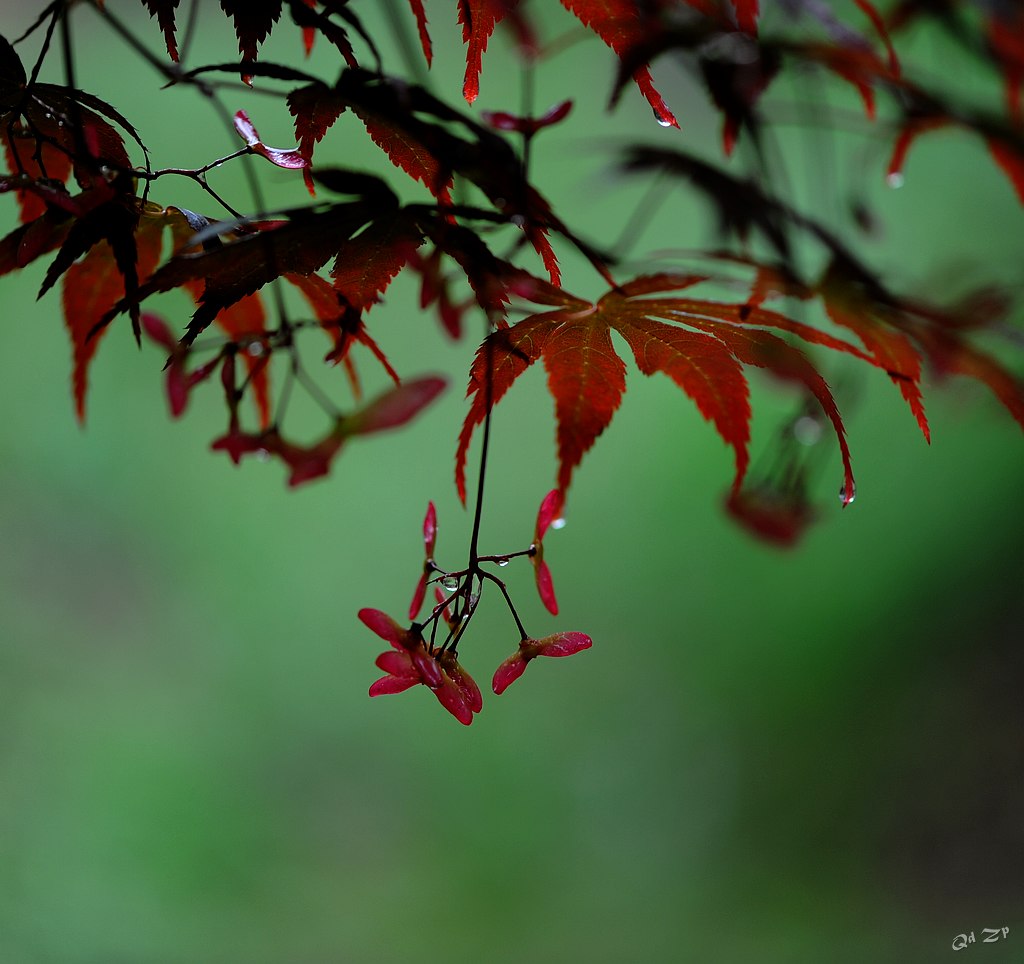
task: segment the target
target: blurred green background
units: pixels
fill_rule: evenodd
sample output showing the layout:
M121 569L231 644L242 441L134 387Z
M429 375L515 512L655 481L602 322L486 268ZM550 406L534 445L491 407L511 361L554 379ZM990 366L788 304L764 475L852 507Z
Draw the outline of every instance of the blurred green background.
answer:
M528 566L505 570L531 633L583 629L595 647L570 661L543 661L464 730L422 688L397 698L367 700L381 643L355 619L362 605L402 614L419 570L419 526L428 497L439 506L439 559L458 566L470 528L450 480L465 374L478 331L453 344L415 304L416 286L402 278L371 316L372 330L402 373L447 372L451 390L402 434L355 441L326 480L288 492L280 466L249 461L238 468L206 449L225 421L216 390L198 393L181 423L167 417L157 351L135 349L127 324L114 326L94 362L87 428L76 426L68 389L70 359L56 292L35 303L42 267L3 279L0 355L0 963L5 964L555 961L841 962L946 960L956 934L1009 926L1006 940L963 952L986 963L1024 960L1024 800L1022 666L1024 631L1024 450L1020 430L983 389L957 381L928 390L934 445L927 446L888 380L830 367L848 423L858 480L857 504L839 511L840 462L831 445L815 484L822 519L793 553L756 543L726 518L720 503L731 476L730 453L673 385L629 371L627 401L578 474L564 529L546 540L563 614L552 620L536 601ZM773 91L765 110L800 121L811 98L826 97L843 133L828 137L787 125L773 147L789 160L793 200L849 235L848 196L862 194L880 221L865 254L897 287L950 297L989 277L1019 286L1024 213L981 146L957 132L930 134L912 152L901 191L884 187L886 137L868 141L852 93L817 76ZM571 95L575 115L537 141L536 180L566 220L596 243L614 244L645 189L612 173L613 150L637 140L718 155L718 123L703 93L669 60L655 74L684 129L663 131L633 88L614 115L603 112L615 58L593 37L573 44L536 72L537 110ZM170 91L86 9L75 11L79 80L134 121L160 165L195 166L238 146L190 91ZM529 543L537 504L554 476L551 404L533 370L498 408L482 547L504 552ZM667 192L634 247L637 271L652 252L717 244L709 211L685 190ZM461 656L482 685L517 641L499 599L486 599ZM427 1L437 55L431 82L453 99L461 87L462 51L452 3ZM479 108L519 109L520 72L506 36L496 35L485 58ZM246 108L268 144L293 143L284 105L237 88L225 92L229 109ZM754 376L755 459L794 407L793 395ZM346 116L322 145L318 159L382 169L357 122ZM212 8L187 65L232 59L231 29ZM906 39L922 77L955 76L943 41L925 30ZM380 4L356 4L390 63L400 63ZM154 199L215 213L188 183L162 180ZM536 4L545 37L575 36L572 19L553 2ZM160 52L158 27L124 0L107 5ZM283 24L263 57L298 63L299 36ZM594 275L566 253L566 287L588 297L599 293ZM294 174L266 169L272 201L302 201ZM30 5L3 5L0 27L11 38L28 26ZM959 77L995 105L999 89L965 61ZM210 179L226 196L247 197L236 167ZM336 68L324 43L308 68L330 79ZM180 324L188 306L171 295L161 307Z

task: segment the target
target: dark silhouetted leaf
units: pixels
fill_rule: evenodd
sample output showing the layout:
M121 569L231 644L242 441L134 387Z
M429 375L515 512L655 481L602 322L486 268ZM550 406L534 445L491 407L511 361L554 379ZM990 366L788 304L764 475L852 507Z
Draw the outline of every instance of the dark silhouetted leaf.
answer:
M220 0L220 5L225 14L232 18L238 40L239 51L243 59L256 62L259 48L280 18L284 0ZM243 73L242 77L245 82L250 82L252 74Z
M128 287L149 276L155 269L161 254L163 225L160 219L134 216L130 220L133 239L129 246L122 237L115 240L100 239L90 246L85 256L70 266L64 276L62 287L62 301L65 324L71 338L73 359L72 384L76 413L79 421L85 421L89 366L100 341L100 336L91 337L94 326L113 305L124 296ZM126 270L130 270L131 282L127 281ZM126 261L131 258L130 269Z
M177 62L179 58L176 40L176 12L181 0L142 0L151 17L155 16L164 35L168 54L172 61Z
M388 286L423 240L423 233L407 210L403 209L391 216L378 218L354 238L344 242L339 248L331 273L337 290L356 310L364 310L377 302Z

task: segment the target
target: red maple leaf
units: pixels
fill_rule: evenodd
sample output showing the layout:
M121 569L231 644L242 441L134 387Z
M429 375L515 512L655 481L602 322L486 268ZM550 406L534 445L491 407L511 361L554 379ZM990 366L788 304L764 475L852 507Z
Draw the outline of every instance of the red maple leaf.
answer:
M479 76L481 71L482 57L491 35L499 22L518 4L519 0L458 0L458 10L459 22L462 26L463 39L467 46L467 65L463 88L463 93L467 102L471 103L475 101L479 93Z
M562 0L563 5L585 25L592 30L621 58L642 44L649 33L658 28L659 21L655 14L664 3L639 4L631 0ZM632 76L640 90L649 103L659 123L668 126L678 127L678 122L660 94L654 86L648 65L642 64L632 69Z
M93 333L94 326L114 304L126 294L126 285L123 268L108 240L100 240L79 260L70 266L64 275L62 285L62 303L65 325L71 338L73 355L72 382L76 413L80 422L85 419L89 367L98 347L103 331ZM155 218L141 217L133 234L135 253L133 268L138 280L145 280L155 269L161 255L163 223Z
M764 368L787 380L799 382L816 398L835 430L844 463L844 502L852 501L854 485L844 427L828 386L804 354L768 329L775 329L797 335L804 340L874 362L873 358L847 343L774 312L750 306L689 298L652 298L648 295L687 288L703 278L666 274L641 277L606 294L595 303L584 301L534 279L531 286L522 283L522 272L512 284L535 301L557 305L554 310L529 316L510 327L499 327L478 350L471 371L469 387L470 408L461 431L456 456L456 483L461 498L465 501L465 466L469 444L476 427L528 366L543 358L555 406L558 464L557 485L564 494L578 463L611 421L625 390L625 367L614 348L610 333L615 330L629 345L638 367L644 374L665 373L690 397L735 453L734 492L740 488L748 463L750 407L743 364Z
M418 32L421 45L427 65L430 66L432 62L432 45L427 26L427 18L423 4L423 0L409 0L410 7L416 19Z
M344 301L339 291L324 279L317 275L285 274L284 278L299 289L313 310L321 327L332 339L334 347L325 359L336 364L343 364L351 382L354 396L358 399L361 395L360 383L350 355L353 344L362 344L370 350L396 385L400 383L400 379L376 341L369 335L359 313Z

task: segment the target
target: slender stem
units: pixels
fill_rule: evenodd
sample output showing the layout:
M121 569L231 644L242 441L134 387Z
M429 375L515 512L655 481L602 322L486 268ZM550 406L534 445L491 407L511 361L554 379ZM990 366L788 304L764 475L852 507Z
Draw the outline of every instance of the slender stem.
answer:
M60 1L51 5L52 10L38 57L33 67L28 84L29 89L35 85L44 60L48 52L56 25L65 9Z
M298 361L296 355L296 377L313 401L330 417L336 420L342 416L330 398L320 388Z
M73 92L77 89L76 77L69 22L69 6L62 6L60 13L62 57L67 88ZM86 143L81 104L72 96L69 106L70 123L75 145L75 154L89 162L96 163ZM78 158L72 158L76 163Z
M483 427L482 446L474 518L471 539L468 570L473 571L477 570L478 554L478 540L481 520L485 480L489 446L493 392L493 346L489 333L485 343L486 380L485 385L485 414Z
M150 172L139 171L135 172L135 176L150 179L154 179L169 174L185 176L195 179L213 169L231 160L251 153L251 148L247 146L196 169L174 168L165 168Z
M517 612L511 599L504 582L492 574L482 570L481 576L495 583L499 588L502 593L522 639L528 639L529 637Z
M49 18L53 16L53 11L61 5L64 0L55 0L42 10L36 20L26 29L24 33L17 38L11 41L12 45L18 45L30 36Z
M503 554L491 554L479 556L477 560L480 563L486 562L499 564L518 557L531 557L536 555L536 547L532 545L529 549Z

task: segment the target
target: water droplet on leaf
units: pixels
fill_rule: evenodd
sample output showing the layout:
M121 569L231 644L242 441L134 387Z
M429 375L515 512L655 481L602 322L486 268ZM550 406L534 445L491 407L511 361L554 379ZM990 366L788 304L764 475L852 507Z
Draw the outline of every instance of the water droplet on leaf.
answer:
M264 346L259 342L252 342L247 349L248 354L252 357L260 357L264 352Z
M455 576L446 576L441 579L441 587L447 592L453 592L459 588L459 579Z
M904 176L901 172L895 171L889 173L886 178L886 182L890 188L897 189L903 186L904 182Z
M847 489L845 483L839 488L839 498L844 507L854 502L856 497L856 489L855 485L851 485L849 493L847 496Z
M663 127L672 127L672 121L661 114L654 108L653 113L658 124Z
M508 558L501 558L497 560L497 565L503 568L508 566L510 561Z
M271 454L266 448L261 448L256 451L256 457L258 461L262 462L266 462L270 460Z
M552 520L550 524L550 528L556 530L563 529L566 525L566 520L564 517L560 516Z

